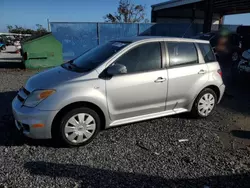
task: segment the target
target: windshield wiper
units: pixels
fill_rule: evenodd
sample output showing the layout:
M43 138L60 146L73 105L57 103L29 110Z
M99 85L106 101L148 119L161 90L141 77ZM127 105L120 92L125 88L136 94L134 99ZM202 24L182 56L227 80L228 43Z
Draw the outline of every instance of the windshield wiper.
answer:
M78 72L87 72L92 70L92 68L83 68L79 67L76 65L72 63L71 62L68 66L68 67L70 70L74 70Z
M72 60L67 63L71 64L68 66L73 66L75 68L80 69L80 67L78 67L75 63L74 65L74 60Z

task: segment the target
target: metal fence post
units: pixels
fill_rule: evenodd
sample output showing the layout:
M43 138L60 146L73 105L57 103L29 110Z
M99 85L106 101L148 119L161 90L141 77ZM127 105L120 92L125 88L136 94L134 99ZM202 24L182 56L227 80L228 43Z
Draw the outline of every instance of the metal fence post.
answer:
M47 19L48 31L49 32L51 32L51 27L49 19Z
M138 23L137 33L137 37L140 33L140 23Z
M99 23L97 23L97 44L100 45L100 32Z

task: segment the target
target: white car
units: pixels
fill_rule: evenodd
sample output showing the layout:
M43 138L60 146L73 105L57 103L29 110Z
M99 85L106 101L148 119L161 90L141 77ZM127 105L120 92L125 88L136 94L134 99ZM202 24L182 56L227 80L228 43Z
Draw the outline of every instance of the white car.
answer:
M20 89L12 103L12 107L16 126L26 136L37 139L45 139L54 138L69 146L79 146L89 143L98 133L102 129L109 128L121 125L180 113L189 112L194 116L202 118L209 116L221 99L225 89L222 78L222 72L208 41L191 39L162 37L137 37L132 38L120 39L96 47L86 52L75 59L59 66L45 71L35 75L28 80L24 87Z
M21 49L21 45L20 41L16 41L15 40L14 45L18 51L19 50Z

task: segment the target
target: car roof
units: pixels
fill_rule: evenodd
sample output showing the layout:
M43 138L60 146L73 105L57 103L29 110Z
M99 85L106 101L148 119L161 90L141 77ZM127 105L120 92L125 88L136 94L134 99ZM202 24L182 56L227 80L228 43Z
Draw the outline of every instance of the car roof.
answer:
M152 41L150 40L154 41L156 40L159 41L170 41L187 42L204 43L209 43L209 41L205 40L196 39L188 38L169 37L161 36L135 36L133 37L121 38L117 40L114 41L118 41L129 42L146 41Z

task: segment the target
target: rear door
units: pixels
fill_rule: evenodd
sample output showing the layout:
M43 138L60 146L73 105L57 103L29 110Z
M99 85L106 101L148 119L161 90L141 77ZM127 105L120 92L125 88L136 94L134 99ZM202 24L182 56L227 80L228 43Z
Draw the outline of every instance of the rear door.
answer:
M204 86L208 80L208 70L207 66L204 61L200 61L200 53L198 53L198 49L194 43L184 42L166 42L168 55L168 75L169 79L168 94L166 108L168 110L174 109L177 110L182 110L187 109L188 106L193 100Z

